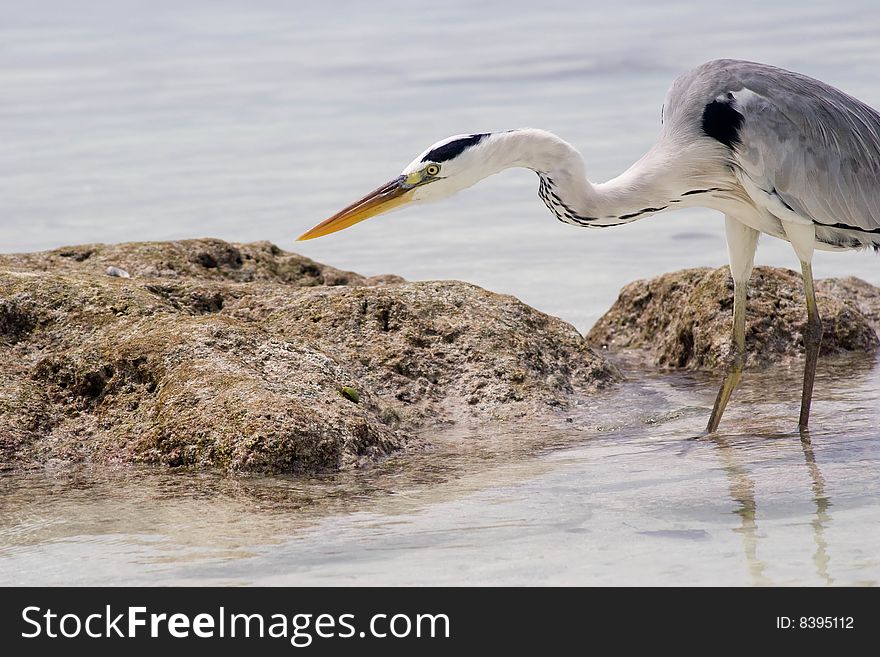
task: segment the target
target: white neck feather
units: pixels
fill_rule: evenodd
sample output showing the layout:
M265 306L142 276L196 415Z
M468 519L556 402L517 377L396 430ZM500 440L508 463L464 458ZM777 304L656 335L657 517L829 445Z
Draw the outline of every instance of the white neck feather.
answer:
M672 154L661 140L643 157L622 174L605 183L593 184L586 177L583 159L575 148L552 133L533 128L492 134L480 147L481 164L485 166L484 177L512 167L523 167L536 171L540 178L539 195L551 211L562 221L576 225L602 227L630 222L666 209L700 204L693 183L682 183L672 174L675 170Z

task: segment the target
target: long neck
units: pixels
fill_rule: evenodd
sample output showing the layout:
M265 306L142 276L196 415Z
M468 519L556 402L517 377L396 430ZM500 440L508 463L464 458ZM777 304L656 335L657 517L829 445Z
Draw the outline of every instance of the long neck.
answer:
M670 173L674 168L669 151L660 141L642 158L622 174L605 183L593 184L586 177L583 159L574 147L553 134L541 130L525 129L495 134L486 149L486 156L491 162L491 168L498 170L513 167L524 167L534 170L540 177L539 196L560 221L581 226L603 227L630 222L670 208L692 205L690 196L715 190L698 186L693 189L682 188Z

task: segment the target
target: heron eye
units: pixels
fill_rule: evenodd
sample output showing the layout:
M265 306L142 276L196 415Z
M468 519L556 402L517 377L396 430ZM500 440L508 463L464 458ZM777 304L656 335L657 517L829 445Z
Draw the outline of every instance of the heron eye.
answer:
M430 176L436 176L440 170L440 166L435 164L430 164L425 168L425 172Z

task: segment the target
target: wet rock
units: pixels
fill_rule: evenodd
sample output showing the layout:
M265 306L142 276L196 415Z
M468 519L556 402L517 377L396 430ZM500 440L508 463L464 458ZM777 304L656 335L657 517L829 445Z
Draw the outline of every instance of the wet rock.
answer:
M173 465L208 465L234 470L250 470L294 473L333 470L375 459L405 445L405 436L389 427L380 417L383 408L368 394L353 408L337 398L339 382L355 380L342 366L320 352L274 338L228 318L199 319L167 316L121 326L113 325L95 333L93 343L61 350L37 361L30 375L53 404L66 410L52 428L48 456L108 461L146 461Z
M393 276L369 278L328 267L264 243L237 245L211 239L182 242L83 246L42 253L0 256L0 359L8 365L0 382L0 463L5 467L60 461L145 462L179 466L211 466L233 471L320 472L356 466L419 443L417 429L460 419L483 423L526 415L544 417L620 377L615 368L591 350L573 327L510 298L459 282L410 283ZM132 278L106 276L107 266L124 267Z
M717 269L688 269L662 275L654 279L633 282L624 287L612 308L600 319L586 337L592 346L622 352L627 350L659 367L710 370L726 366L732 325L733 285L727 267ZM802 332L806 319L803 284L800 274L786 269L756 267L750 283L746 316L747 366L758 367L803 360ZM846 352L875 353L880 345L877 334L880 322L880 289L856 278L817 280L817 296L824 327L822 355Z

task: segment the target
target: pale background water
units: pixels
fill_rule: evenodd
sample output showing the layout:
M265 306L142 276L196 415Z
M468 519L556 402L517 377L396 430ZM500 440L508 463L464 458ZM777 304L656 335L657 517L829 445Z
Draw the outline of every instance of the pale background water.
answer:
M550 129L582 149L592 179L612 178L640 156L657 137L663 94L676 74L709 58L734 57L764 61L813 75L880 107L880 5L872 1L701 4L678 2L226 2L102 1L0 2L0 251L38 250L72 243L217 237L237 241L266 239L329 264L367 274L396 273L411 279L458 278L511 294L587 329L628 281L680 268L726 262L721 216L698 210L657 216L624 227L593 231L558 224L538 200L534 173L510 170L440 204L409 208L321 240L295 245L295 236L396 173L426 146L450 134L528 126ZM475 468L454 439L431 457L319 483L203 476L191 491L191 475L73 472L0 477L0 582L21 583L424 583L877 583L880 579L879 386L877 368L826 363L817 386L812 446L786 432L796 420L797 372L752 377L734 399L719 441L688 441L702 426L717 383L710 378L656 377L646 391L633 382L605 400L609 418L637 407L670 415L644 425L634 418L616 432L544 440L524 437L519 450L493 452ZM880 262L870 254L817 254L817 276L854 274L880 284ZM787 244L764 238L757 262L795 267Z

